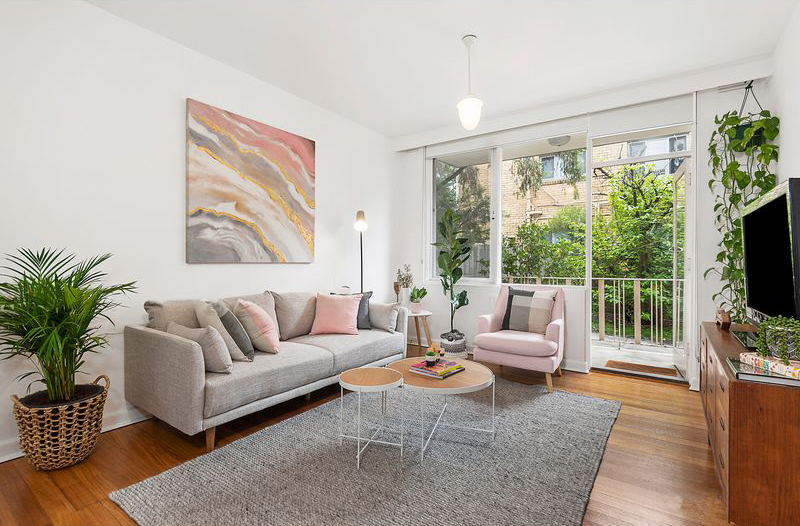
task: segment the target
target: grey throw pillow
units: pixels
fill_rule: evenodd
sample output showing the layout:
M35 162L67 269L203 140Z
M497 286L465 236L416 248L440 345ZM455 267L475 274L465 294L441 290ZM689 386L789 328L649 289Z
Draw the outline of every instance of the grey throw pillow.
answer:
M316 293L298 292L278 293L272 292L275 304L275 308L281 340L287 340L299 336L308 334L311 330L314 321L316 310Z
M231 373L233 366L231 358L227 348L218 331L212 327L196 328L190 328L173 322L169 322L166 328L166 332L197 342L200 346L203 354L204 362L206 371L220 373Z
M231 336L225 327L213 306L203 301L195 301L195 312L199 323L201 327L213 327L218 331L228 349L231 359L235 361L251 361L247 357L241 350Z
M369 313L370 321L373 328L385 330L391 333L395 333L400 306L398 303L389 304L385 303L376 303L374 302L370 304Z
M227 307L223 301L209 302L216 312L225 328L238 347L247 358L252 361L254 357L254 347L251 340L242 324L231 310Z
M362 296L357 315L357 329L372 329L372 325L370 321L369 310L369 301L373 293L372 291L362 293L346 294L330 293L333 295L354 295L361 294Z
M536 291L516 289L510 286L508 300L502 325L502 329L545 334L548 325L551 321L552 310L556 294L556 290L540 290Z
M200 327L195 312L195 300L181 300L153 301L152 300L144 302L144 308L148 315L149 320L148 327L158 330L165 331L169 322L174 322L192 328L196 328Z

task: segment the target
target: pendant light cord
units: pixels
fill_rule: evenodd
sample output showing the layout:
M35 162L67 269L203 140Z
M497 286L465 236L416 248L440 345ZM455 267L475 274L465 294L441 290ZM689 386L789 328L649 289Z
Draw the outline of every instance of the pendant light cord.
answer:
M468 59L468 94L472 95L471 82L471 44L467 45Z

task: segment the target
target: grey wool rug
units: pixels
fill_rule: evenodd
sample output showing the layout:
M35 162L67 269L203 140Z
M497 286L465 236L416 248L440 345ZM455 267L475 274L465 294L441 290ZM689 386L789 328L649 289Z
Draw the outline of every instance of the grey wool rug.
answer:
M420 407L426 407L426 426L429 431L443 399L391 391L387 400L387 429L382 437L389 442L399 439L400 407L406 407L405 446L402 459L398 448L373 444L363 454L360 471L356 467L356 441L339 441L339 399L331 401L110 495L138 524L145 526L185 525L290 526L351 525L521 525L580 526L606 443L620 406L618 402L558 391L548 394L543 386L526 385L498 379L496 390L496 436L493 441L490 434L439 427L420 462ZM477 427L491 427L491 388L477 393L447 397L448 407L442 422ZM373 423L380 421L380 395L362 395L362 416ZM344 396L345 432L355 434L356 394Z

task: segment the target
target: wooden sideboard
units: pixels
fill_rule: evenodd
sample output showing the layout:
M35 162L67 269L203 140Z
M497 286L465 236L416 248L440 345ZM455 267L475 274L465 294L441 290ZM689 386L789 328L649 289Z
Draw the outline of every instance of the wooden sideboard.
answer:
M736 379L726 361L726 357L736 357L745 350L732 334L720 329L712 322L703 322L701 326L700 351L700 390L706 417L708 436L715 462L729 521L739 526L779 526L800 524L800 388L782 386Z

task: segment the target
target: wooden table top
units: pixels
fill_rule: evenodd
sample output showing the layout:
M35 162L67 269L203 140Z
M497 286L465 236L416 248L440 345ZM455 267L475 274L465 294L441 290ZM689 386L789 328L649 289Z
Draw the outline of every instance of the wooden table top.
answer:
M361 367L359 368L351 369L341 373L339 381L352 386L367 387L371 387L388 386L397 382L402 379L402 374L396 371L382 367Z
M435 391L439 390L454 393L460 392L464 393L478 390L490 386L495 374L490 369L479 363L468 360L457 360L457 362L464 366L465 370L444 379L428 377L410 371L408 366L423 361L422 357L401 359L386 366L386 368L402 373L404 387L414 389Z

